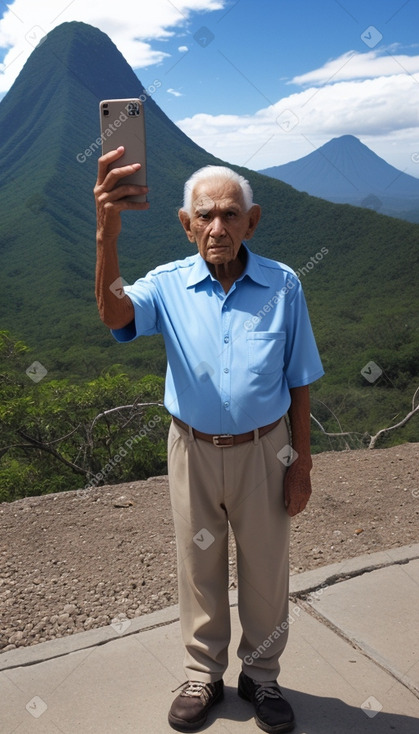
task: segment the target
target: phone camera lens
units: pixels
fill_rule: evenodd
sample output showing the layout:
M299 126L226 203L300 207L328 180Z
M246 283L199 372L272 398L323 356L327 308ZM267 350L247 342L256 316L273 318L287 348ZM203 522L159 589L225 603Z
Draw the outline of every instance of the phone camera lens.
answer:
M130 102L127 107L128 109L128 115L131 116L139 116L140 114L140 106L138 102Z

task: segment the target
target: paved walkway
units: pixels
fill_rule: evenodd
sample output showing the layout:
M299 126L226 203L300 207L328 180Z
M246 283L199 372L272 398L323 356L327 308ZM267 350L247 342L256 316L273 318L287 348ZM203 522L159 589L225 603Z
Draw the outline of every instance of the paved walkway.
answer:
M291 577L290 638L282 660L282 670L279 681L295 710L297 721L295 734L419 734L419 544L365 556ZM154 614L0 655L0 734L168 734L172 731L167 722L167 713L174 695L172 691L184 681L182 666L183 654L176 606ZM254 722L251 705L238 698L236 690L240 665L235 653L240 635L236 598L231 596L232 631L231 660L225 676L226 694L224 702L212 710L204 730L211 734L255 734L260 731Z

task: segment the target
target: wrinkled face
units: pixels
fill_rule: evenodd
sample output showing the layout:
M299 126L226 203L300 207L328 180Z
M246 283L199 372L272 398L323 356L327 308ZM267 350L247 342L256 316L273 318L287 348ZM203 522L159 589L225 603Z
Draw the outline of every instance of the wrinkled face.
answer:
M194 189L192 200L192 212L191 216L181 210L179 214L180 218L190 242L196 242L200 254L206 262L214 266L226 264L236 259L243 240L251 238L259 220L260 210L256 204L246 213L242 191L239 185L234 182L223 179L210 179L199 182Z

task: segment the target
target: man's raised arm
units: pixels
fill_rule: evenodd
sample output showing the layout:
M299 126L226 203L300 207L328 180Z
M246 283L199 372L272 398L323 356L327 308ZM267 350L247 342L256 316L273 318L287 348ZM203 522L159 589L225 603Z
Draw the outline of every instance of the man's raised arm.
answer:
M94 190L94 194L96 203L97 223L96 299L101 319L109 328L116 329L122 328L132 322L134 318L134 308L130 298L125 294L121 299L119 290L122 286L119 268L117 244L122 225L120 213L125 210L144 210L150 208L148 203L133 202L124 198L131 195L143 195L148 192L148 188L134 185L124 185L116 186L119 180L133 173L141 167L139 163L109 170L109 165L123 155L124 150L122 147L99 158L98 165L98 177Z

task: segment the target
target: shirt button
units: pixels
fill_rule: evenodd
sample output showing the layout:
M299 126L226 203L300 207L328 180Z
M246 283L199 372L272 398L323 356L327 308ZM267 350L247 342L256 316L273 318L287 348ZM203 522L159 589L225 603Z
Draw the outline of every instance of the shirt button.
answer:
M229 373L229 368L224 368L224 373Z
M230 404L228 403L230 402L224 402L224 408L227 409L228 409Z
M224 343L229 343L229 336L225 336L224 339Z

